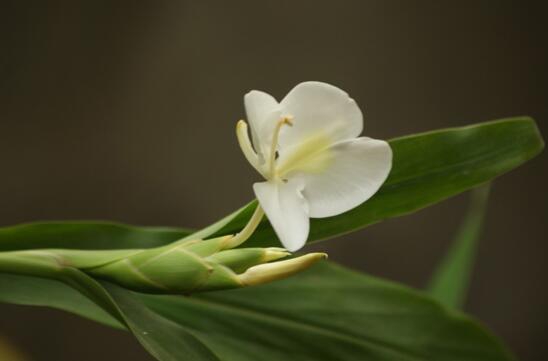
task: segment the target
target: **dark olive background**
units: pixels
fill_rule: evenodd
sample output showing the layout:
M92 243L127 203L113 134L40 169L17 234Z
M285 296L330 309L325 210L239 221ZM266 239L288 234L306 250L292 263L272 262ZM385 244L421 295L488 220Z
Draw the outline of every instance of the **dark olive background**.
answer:
M47 219L107 219L142 225L203 226L252 199L251 183L259 179L240 153L234 134L235 121L245 115L241 96L251 89L265 90L280 98L296 83L306 80L324 80L348 91L364 109L366 135L383 139L427 130L525 114L533 116L547 135L548 70L546 10L533 2L489 1L432 2L392 1L326 1L226 2L94 1L52 2L2 1L0 11L0 225ZM547 154L496 181L466 309L494 330L524 360L548 360L546 328L548 324L547 256ZM466 196L460 196L411 216L392 220L343 237L313 247L328 251L333 261L421 288L446 248L466 207ZM32 360L152 360L130 336L58 311L0 304L0 336L20 348Z

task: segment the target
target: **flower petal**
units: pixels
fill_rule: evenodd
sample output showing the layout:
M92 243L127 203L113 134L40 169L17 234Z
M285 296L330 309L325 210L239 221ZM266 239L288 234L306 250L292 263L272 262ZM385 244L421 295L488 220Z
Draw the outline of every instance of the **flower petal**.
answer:
M337 87L321 82L310 81L299 84L292 89L280 103L282 112L280 116L293 116L293 127L284 129L280 135L279 143L281 148L293 146L310 137L316 136L321 133L327 135L333 143L354 138L360 135L363 129L363 116L355 101L349 97L347 93Z
M244 96L244 102L247 116L251 129L253 144L256 151L263 160L269 158L270 149L274 130L277 122L280 118L280 106L274 97L262 91L252 90Z
M377 192L388 176L392 163L392 152L389 144L384 141L364 137L338 143L329 149L329 164L322 172L312 173L303 172L295 176L304 180L305 186L303 193L308 203L310 217L317 218L329 217L343 213L359 205L364 202Z
M297 179L293 179L286 182L267 182L255 183L253 187L257 198L261 206L264 210L275 232L285 248L292 252L297 250L304 246L308 237L309 228L308 205L301 192L303 188L303 183Z

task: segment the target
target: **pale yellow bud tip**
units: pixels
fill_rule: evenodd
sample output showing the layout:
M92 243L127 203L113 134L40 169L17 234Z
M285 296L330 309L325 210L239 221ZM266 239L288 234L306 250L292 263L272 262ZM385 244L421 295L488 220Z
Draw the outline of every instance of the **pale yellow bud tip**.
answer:
M285 278L308 268L320 260L328 258L326 253L311 253L299 257L287 260L263 264L254 266L246 270L244 273L237 276L243 287L244 286L248 286L257 285Z
M289 256L291 253L285 249L276 247L270 247L272 248L268 248L264 249L264 253L262 261L264 262L268 262L280 259Z

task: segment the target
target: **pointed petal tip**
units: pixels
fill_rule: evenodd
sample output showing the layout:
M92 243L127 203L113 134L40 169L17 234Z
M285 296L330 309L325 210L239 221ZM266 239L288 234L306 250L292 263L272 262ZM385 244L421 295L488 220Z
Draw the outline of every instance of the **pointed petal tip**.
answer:
M273 248L266 248L264 251L263 262L268 262L276 260L287 257L288 256L292 254L287 250L283 248L275 247L271 247Z

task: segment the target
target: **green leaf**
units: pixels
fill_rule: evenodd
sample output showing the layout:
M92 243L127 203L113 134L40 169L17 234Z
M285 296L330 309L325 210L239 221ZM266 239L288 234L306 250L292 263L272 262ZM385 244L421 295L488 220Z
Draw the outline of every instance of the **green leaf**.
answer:
M446 129L397 138L388 141L393 151L393 167L388 179L374 197L350 211L334 217L311 220L311 227L308 243L351 232L386 219L411 213L487 182L517 167L536 155L543 149L544 145L542 137L533 119L526 117L515 117L463 127ZM221 234L234 233L241 229L254 209L254 201L231 215L200 232L200 236L216 236ZM247 247L278 245L277 238L266 219L245 246Z
M66 221L64 222L41 222L22 224L9 227L0 228L0 251L46 248L81 249L116 249L149 248L155 247L170 243L188 235L191 231L179 228L161 227L138 227L109 222L77 221Z
M497 341L474 322L464 316L445 309L423 295L410 289L326 264L291 279L265 286L193 297L154 296L138 294L104 282L100 285L77 271L70 272L62 279L85 294L101 306L100 310L74 289L60 282L31 277L0 274L0 301L49 306L80 314L107 324L126 324L147 350L159 360L212 359L212 355L188 357L189 352L196 352L206 346L222 360L254 360L259 353L264 360L278 360L290 354L296 360L340 359L361 360L367 357L372 360L415 360L428 359L507 360L511 359ZM110 238L115 244L127 242L123 233L114 232ZM78 307L83 300L87 307ZM152 243L158 242L151 233ZM165 235L159 231L159 240ZM74 282L79 278L82 286Z
M438 361L475 360L513 360L511 356L498 341L474 321L458 312L447 309L420 292L399 285L347 270L325 261L304 273L289 279L263 286L187 297L138 294L102 281L103 290L139 341L159 360L194 360L253 361L257 360L272 361L289 357L293 360L346 360L399 361L434 360ZM49 281L31 277L0 274L0 285L5 285L5 276L13 278L12 283L23 284L18 290L39 286L41 281ZM45 292L36 294L29 301L37 305L49 305L52 295ZM56 307L73 308L69 297L57 300ZM69 295L74 291L66 285L64 292ZM203 344L210 349L210 353L203 351ZM0 295L6 291L15 292L4 287Z
M41 278L0 273L0 301L18 304L41 306L47 306L71 312L116 328L126 328L132 333L147 351L161 361L192 360L219 361L219 359L199 340L183 326L170 321L148 309L134 294L127 290L107 282L100 283L78 270L69 268L65 268L59 276L62 282Z
M107 282L101 282L105 289L123 314L129 329L152 356L155 356L158 360L165 361L191 360L218 361L221 360L195 336L192 333L185 324L179 324L163 317L154 312L145 306L134 293L118 286Z
M428 291L431 296L447 306L454 308L461 308L465 298L473 267L477 244L480 236L487 206L490 187L490 183L471 191L471 202L469 209L453 243L447 254L436 270L428 287Z
M0 273L0 302L32 306L45 306L69 312L115 328L125 329L125 326L107 312L81 293L58 280L16 275L4 273Z
M226 355L226 359L253 360L257 354L266 355L265 360L279 360L284 355L292 354L292 359L315 360L510 360L510 356L497 341L473 321L459 313L447 310L421 293L396 284L354 272L328 262L319 264L309 271L287 280L259 287L202 295L198 297L180 298L168 296L144 296L148 305L170 319L189 325L202 334L201 339L219 354ZM203 322L203 317L217 315L212 322ZM231 338L230 330L236 326L238 330ZM240 355L242 349L250 350L248 354Z
M526 117L517 117L482 123L464 127L445 129L393 139L389 141L394 154L393 167L389 177L377 194L359 207L338 216L311 220L310 242L348 233L386 219L411 213L489 181L519 166L540 152L544 146L543 140L533 119ZM183 237L205 238L235 233L242 229L256 206L254 201L235 212L206 228L193 234L188 230L173 228L156 228L134 227L105 222L48 222L25 224L13 227L0 228L0 251L39 248L109 249L126 248L147 248L167 244ZM250 240L245 243L246 247L269 246L277 244L276 237L267 220L264 220ZM112 241L115 235L120 241Z

